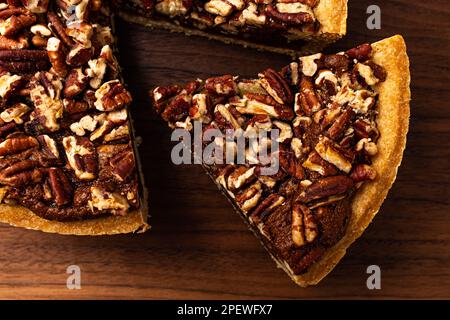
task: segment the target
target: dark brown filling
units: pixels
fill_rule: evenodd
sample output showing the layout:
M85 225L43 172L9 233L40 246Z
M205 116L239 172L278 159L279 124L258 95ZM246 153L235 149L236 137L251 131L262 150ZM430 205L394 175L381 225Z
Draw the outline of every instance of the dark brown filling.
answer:
M204 165L206 170L230 199L242 215L246 217L272 255L289 266L295 274L302 274L345 234L351 214L351 202L360 185L376 178L376 172L371 166L371 157L377 153L376 143L379 136L376 124L377 105L377 95L370 85L384 81L386 77L384 69L371 61L371 45L365 44L341 54L304 57L277 72L269 68L259 74L257 79L242 79L228 75L192 82L185 86L175 85L155 88L151 93L155 109L170 126L190 128L194 120L203 122L203 131L214 128L224 132L228 129L240 129L245 131L256 128L260 130L280 129L279 170L272 176L261 176L262 164L244 164Z

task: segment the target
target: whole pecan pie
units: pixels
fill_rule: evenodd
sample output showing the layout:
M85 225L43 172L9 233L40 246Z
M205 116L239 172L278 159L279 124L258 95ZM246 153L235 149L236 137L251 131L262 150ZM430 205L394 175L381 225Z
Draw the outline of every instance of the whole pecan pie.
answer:
M62 0L55 1L41 0L32 1L18 0L9 0L0 2L0 221L27 228L66 234L111 234L146 230L146 199L137 168L138 162L128 110L133 98L122 83L119 66L114 55L114 40L111 30L108 2L82 0L78 1Z
M326 45L341 38L346 32L347 0L113 0L113 4L117 7L118 15L130 22L143 24L147 26L166 29L191 35L198 35L229 43L234 43L265 50L289 54L310 53L319 51Z
M409 120L409 64L402 36L395 36L372 44L364 44L350 50L336 54L316 54L299 58L280 70L266 69L253 79L244 79L238 76L228 75L190 82L185 86L175 85L157 87L150 92L154 108L172 128L184 128L191 132L199 122L204 141L208 131L213 129L224 133L223 137L215 138L215 143L224 146L223 150L232 150L232 160L222 164L204 161L203 166L260 240L280 267L284 269L298 285L305 286L318 283L338 263L351 243L360 236L378 211L395 179L405 146ZM244 146L246 156L252 150L266 149L279 162L279 170L267 175L267 164L252 157L245 157L244 161L237 161L237 142L225 138L228 131L245 136L250 132L272 132L276 128L277 136L251 142L246 140Z

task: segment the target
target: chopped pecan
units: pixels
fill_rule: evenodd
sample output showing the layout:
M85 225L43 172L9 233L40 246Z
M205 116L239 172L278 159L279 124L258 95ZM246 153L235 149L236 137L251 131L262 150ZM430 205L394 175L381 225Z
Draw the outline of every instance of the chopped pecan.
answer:
M372 50L372 48L370 44L366 43L358 46L347 51L346 52L346 53L349 57L353 59L357 59L359 61L364 61L368 60L371 54Z
M13 75L8 72L7 72L0 76L0 97L4 100L8 100L8 98L16 92L18 88L22 85L23 81L22 77L18 75Z
M281 70L281 74L283 78L287 79L289 84L292 85L297 85L299 82L299 75L300 77L299 70L299 66L297 62L292 62Z
M308 157L302 164L303 167L312 171L318 172L319 173L323 176L328 176L337 174L337 171L335 167L330 163L326 161L315 151L312 151L308 156Z
M259 115L267 115L271 117L276 118L283 120L290 120L294 117L294 113L291 107L280 105L276 103L271 105L266 103L274 99L269 96L257 95L253 95L247 94L248 99L247 98L243 98L240 105L236 105L236 109L242 114Z
M1 112L0 114L0 118L5 122L10 122L14 121L17 124L21 124L24 122L23 117L26 114L32 109L25 104L23 103L17 103Z
M323 55L320 53L318 53L313 55L301 57L299 58L301 67L301 71L304 76L310 77L314 76L314 75L318 69L318 62L322 59Z
M78 137L68 136L69 137L64 137L62 142L64 147L68 162L70 166L74 171L78 179L83 180L91 180L95 179L97 172L97 156L93 144L86 138L82 137Z
M26 9L33 13L45 13L47 10L49 2L49 0L20 0Z
M230 75L225 75L220 77L210 78L205 81L205 85L204 88L209 91L208 92L219 95L220 96L232 96L236 94L237 92L237 86L234 77Z
M188 115L192 102L192 97L185 93L181 93L171 100L164 110L161 115L163 119L171 123L182 120Z
M112 141L121 138L129 136L128 127L126 123L128 115L126 109L122 109L111 112L106 115L101 115L92 120L96 121L94 125L90 119L86 119L87 123L83 128L90 131L91 127L95 128L97 121L101 124L99 128L92 132L90 136L90 140L93 141L102 138L106 141ZM88 122L91 121L91 123Z
M15 39L11 39L0 35L0 50L6 49L7 50L9 49L14 50L27 49L29 46L28 38L25 36L21 35L19 36Z
M323 65L327 68L329 68L337 72L341 73L348 70L351 62L349 58L345 55L341 54L333 54L331 55L326 55L323 60Z
M131 94L126 90L119 80L112 80L103 84L95 93L96 100L95 105L96 109L102 111L112 111L117 110L129 105L132 100Z
M201 93L199 94L195 94L192 98L192 105L189 110L189 115L192 120L197 120L203 123L209 123L212 119L211 108L212 110L212 105L210 97L206 94Z
M350 178L356 183L363 181L372 180L376 178L377 174L375 169L374 169L370 166L366 164L358 164L358 165L354 167L354 168L350 174Z
M348 108L343 112L342 112L340 116L337 117L333 124L328 130L328 134L331 139L335 140L341 137L341 136L348 127L353 119L355 115L355 113L352 109Z
M92 46L91 39L94 30L93 26L89 23L88 23L81 21L76 21L68 23L66 30L66 34L73 38L76 42L82 44L84 47L89 48Z
M261 197L262 193L261 183L257 182L240 192L236 194L235 198L237 203L238 203L241 210L245 213L247 213L256 206L257 206Z
M92 47L85 47L84 45L80 44L75 44L71 49L67 55L66 58L66 63L71 66L78 67L79 67L87 63L92 57L94 52Z
M375 141L379 134L378 129L377 129L375 124L371 123L369 120L365 119L359 119L354 122L352 127L355 131L355 135L360 139L365 138L370 138L374 141Z
M373 156L378 153L378 149L377 145L373 142L372 142L370 138L364 138L360 140L356 143L355 150L358 152L362 151L366 154L370 156Z
M248 168L244 166L241 166L236 169L230 174L229 175L227 179L227 184L228 190L233 191L237 190L246 185L250 183L256 179L255 171L255 167Z
M62 117L63 111L63 104L59 97L62 84L58 79L54 79L50 73L40 72L36 76L32 81L32 88L30 92L30 97L34 104L35 109L31 114L31 120L36 119L40 122L44 129L52 132L57 131L60 127L58 120Z
M52 65L55 72L61 77L65 77L67 73L68 68L65 61L65 55L63 51L63 47L61 42L57 37L52 37L48 39L47 46L47 50L49 59Z
M129 207L129 203L125 197L116 192L110 192L101 187L97 186L94 186L90 188L91 194L91 198L88 203L92 211L95 213L95 209L101 212L104 211L110 212L115 215L124 215L127 211Z
M88 82L88 78L83 72L81 68L77 68L71 70L66 79L63 92L65 97L68 98L72 98L76 96L82 92L86 87Z
M54 139L53 139L47 135L41 135L36 138L39 142L41 147L41 151L43 155L46 159L47 161L58 160L59 158L59 151L56 143Z
M347 173L349 173L352 167L351 159L351 155L329 139L325 137L321 137L316 145L315 149L320 156L325 160L330 163L334 165L339 169Z
M165 106L164 102L173 97L177 95L181 90L181 88L177 85L169 85L171 86L161 87L157 87L150 92L151 98L152 96L154 106L157 112L160 113L163 111L163 107Z

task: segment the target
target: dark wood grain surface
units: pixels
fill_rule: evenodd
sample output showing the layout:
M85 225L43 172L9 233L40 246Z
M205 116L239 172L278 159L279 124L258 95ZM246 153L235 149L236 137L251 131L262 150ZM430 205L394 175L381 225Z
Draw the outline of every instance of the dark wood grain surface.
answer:
M78 237L47 234L0 225L0 298L194 298L450 298L450 236L449 232L450 164L449 48L450 26L450 5L448 0L394 0L386 1L354 0L349 3L348 36L327 50L332 52L400 33L405 37L411 62L412 86L411 123L407 147L397 180L379 214L360 239L355 243L332 273L317 286L304 289L297 287L272 261L199 166L174 166L170 160L171 143L169 130L151 113L147 91L152 86L227 73L253 75L269 66L278 68L289 62L289 57L251 50L194 37L147 29L117 21L121 53L121 61L127 82L135 98L133 112L137 133L144 139L140 149L147 185L150 190L151 230L145 234L108 237ZM382 30L368 30L365 23L367 6L376 3L382 9ZM382 290L367 290L366 285L366 267L373 264L380 265L382 273ZM81 290L67 290L66 285L66 267L73 264L81 266Z

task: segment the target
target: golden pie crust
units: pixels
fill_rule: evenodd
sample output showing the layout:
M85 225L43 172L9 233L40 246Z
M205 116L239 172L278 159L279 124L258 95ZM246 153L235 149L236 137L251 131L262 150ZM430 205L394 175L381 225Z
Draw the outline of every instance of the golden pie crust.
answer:
M285 263L276 260L279 267L283 268L297 284L303 287L316 284L331 271L345 254L347 249L356 239L360 237L378 212L396 177L398 168L401 162L406 144L406 138L408 130L410 113L410 84L409 61L404 40L400 34L372 44L373 52L372 61L382 66L387 74L386 80L374 86L375 91L379 94L378 106L377 126L380 132L380 136L377 142L378 154L373 157L373 167L377 172L377 178L373 181L364 183L353 198L352 205L352 213L346 233L340 241L325 253L319 261L313 264L307 273L300 275L295 275Z

